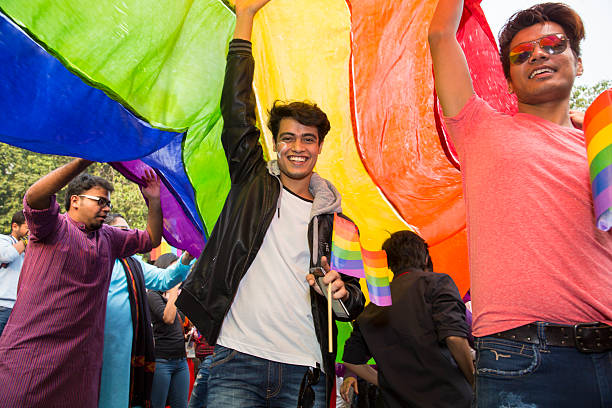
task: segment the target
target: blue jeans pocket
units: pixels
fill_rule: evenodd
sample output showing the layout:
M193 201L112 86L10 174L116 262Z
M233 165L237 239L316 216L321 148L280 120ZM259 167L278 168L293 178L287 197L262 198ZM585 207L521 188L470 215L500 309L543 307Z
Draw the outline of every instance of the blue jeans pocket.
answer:
M221 365L233 359L237 355L238 351L223 346L217 345L215 347L210 366L210 369Z
M476 372L478 376L503 377L514 377L527 375L536 371L541 362L541 355L537 345L517 342L489 337L486 337L476 340L476 346L478 351L478 355L476 363Z

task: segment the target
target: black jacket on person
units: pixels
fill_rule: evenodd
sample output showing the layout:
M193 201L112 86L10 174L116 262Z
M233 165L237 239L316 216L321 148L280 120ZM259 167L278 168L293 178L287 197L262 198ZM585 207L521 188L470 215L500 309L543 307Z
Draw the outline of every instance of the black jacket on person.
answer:
M216 343L223 321L231 306L241 280L252 263L260 248L272 219L279 210L282 190L277 162L265 162L259 141L260 133L255 124L255 101L252 85L254 66L250 42L243 40L234 40L230 43L221 102L221 109L224 121L222 139L231 178L231 187L223 208L204 250L185 283L176 304L194 324L211 345ZM333 225L333 213L341 211L339 195L331 183L313 173L310 184L310 190L314 197L312 217L308 229L308 238L311 255L311 266L320 266L321 256L330 257ZM328 352L328 324L326 299L310 288L314 329L321 348L327 383L327 401L329 402L334 381L337 330L334 323L333 353ZM341 275L350 296L345 303L352 321L363 309L365 300L357 278Z
M386 408L428 407L435 408L467 408L471 405L473 393L472 388L460 370L445 342L446 337L455 336L467 338L470 331L465 319L465 306L451 277L442 273L412 269L404 273L396 275L390 285L393 304L389 307L380 307L370 302L355 322L353 332L345 344L343 361L357 365L364 364L373 356L377 364L379 385Z

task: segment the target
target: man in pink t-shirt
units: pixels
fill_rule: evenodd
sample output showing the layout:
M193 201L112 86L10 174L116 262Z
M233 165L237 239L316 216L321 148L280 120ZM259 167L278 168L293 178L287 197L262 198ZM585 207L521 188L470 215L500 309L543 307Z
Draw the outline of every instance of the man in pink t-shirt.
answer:
M612 327L612 233L596 230L594 219L584 134L574 126L569 110L569 99L575 77L581 74L580 41L584 36L582 21L573 10L559 3L541 4L515 14L500 33L500 54L509 90L518 98L518 113L512 116L497 112L474 93L467 63L455 36L463 9L463 0L440 0L429 29L429 42L434 65L436 88L451 136L461 162L466 208L473 311L473 332L478 353L476 379L476 398L479 407L518 406L612 406Z

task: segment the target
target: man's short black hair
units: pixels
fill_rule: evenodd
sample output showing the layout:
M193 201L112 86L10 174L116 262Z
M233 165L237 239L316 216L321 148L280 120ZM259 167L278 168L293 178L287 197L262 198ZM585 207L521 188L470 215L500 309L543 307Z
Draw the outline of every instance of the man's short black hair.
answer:
M174 254L172 253L166 253L161 255L160 255L155 262L154 265L158 268L164 269L167 268L179 258Z
M101 187L112 193L114 190L112 183L101 177L84 173L82 173L76 177L68 184L65 199L65 209L67 212L70 208L70 203L72 195L77 195L77 196L94 187Z
M411 231L404 230L393 233L383 244L382 249L386 252L387 256L388 265L394 275L405 272L410 269L433 270L433 266L428 249L428 245L423 238Z
M510 64L509 60L510 46L511 41L519 31L536 24L550 22L556 23L562 27L569 41L569 44L576 58L580 57L581 53L580 46L580 42L585 36L583 23L579 15L572 9L566 5L561 3L541 3L524 10L515 13L504 26L500 32L499 36L500 54L501 61L506 79L510 79Z
M108 213L105 219L104 223L108 225L112 224L117 218L121 218L125 219L125 218L122 214L118 213Z
M268 126L273 136L274 141L276 144L281 120L284 118L291 118L303 125L316 127L318 131L318 143L321 144L330 129L330 123L327 116L316 104L306 101L301 102L297 101L287 103L277 100L273 105L269 112L269 117Z
M11 225L14 223L18 224L20 226L24 224L26 222L23 210L19 210L13 214L11 221Z

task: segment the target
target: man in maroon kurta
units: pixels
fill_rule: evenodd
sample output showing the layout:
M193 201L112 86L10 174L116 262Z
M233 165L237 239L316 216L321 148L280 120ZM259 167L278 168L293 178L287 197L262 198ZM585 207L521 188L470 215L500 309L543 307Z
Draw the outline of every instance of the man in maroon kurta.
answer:
M161 209L159 199L159 180L152 171L145 176L146 185L142 192L149 201L149 217L146 231L132 230L126 231L101 224L110 209L110 194L113 186L103 179L86 175L79 175L68 187L66 203L67 213L61 215L54 195L58 191L92 162L77 159L42 178L29 189L24 198L24 212L30 231L30 240L25 257L15 306L0 341L0 406L13 408L32 407L97 407L102 358L106 301L112 265L115 259L150 250L161 241Z

